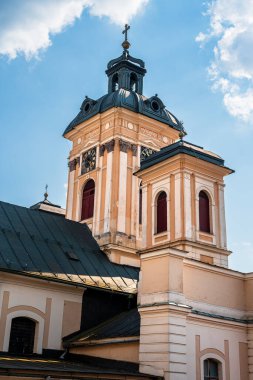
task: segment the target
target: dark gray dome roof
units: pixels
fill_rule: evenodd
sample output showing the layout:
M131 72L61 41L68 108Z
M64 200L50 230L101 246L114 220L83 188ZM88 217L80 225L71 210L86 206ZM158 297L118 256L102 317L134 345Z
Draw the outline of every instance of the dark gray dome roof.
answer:
M64 132L64 135L72 130L81 123L89 119L98 113L102 113L111 108L116 107L122 107L134 112L139 113L166 124L179 131L184 130L182 123L170 112L166 108L160 98L156 95L148 98L131 90L121 88L118 90L107 94L97 100L94 100L86 97L81 106L80 111L74 119L68 126Z

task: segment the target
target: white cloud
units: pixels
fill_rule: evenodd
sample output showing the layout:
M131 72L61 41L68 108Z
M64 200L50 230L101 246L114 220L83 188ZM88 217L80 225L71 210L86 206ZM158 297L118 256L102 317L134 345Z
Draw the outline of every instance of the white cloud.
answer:
M9 0L5 5L1 4L0 29L0 55L6 55L10 59L14 59L20 54L24 54L27 60L33 57L38 57L39 52L48 48L52 43L51 36L61 32L65 27L74 23L81 15L85 8L91 15L101 17L105 16L109 18L111 22L121 25L121 26L128 22L138 13L142 11L149 0L50 0Z
M206 33L200 32L196 39L202 46L211 40L215 43L213 51L213 58L208 71L213 84L212 89L222 91L224 104L230 114L246 122L253 123L253 56L251 52L253 44L253 0L215 0L208 3L208 9L206 14L210 19L210 25L209 29Z

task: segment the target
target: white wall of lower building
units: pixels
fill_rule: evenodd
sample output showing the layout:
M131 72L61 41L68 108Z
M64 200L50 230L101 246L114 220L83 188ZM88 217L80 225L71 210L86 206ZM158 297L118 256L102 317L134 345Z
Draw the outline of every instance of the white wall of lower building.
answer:
M62 338L65 331L73 332L80 327L80 314L83 290L70 286L61 285L33 279L25 279L20 276L16 276L11 280L2 275L0 286L0 350L4 351L8 351L12 319L18 317L26 317L34 320L37 324L36 328L34 348L34 353L41 353L43 348L48 349L62 349ZM73 327L65 325L71 317L69 311L73 306L73 313L76 309L77 315L72 316L77 323L73 323Z

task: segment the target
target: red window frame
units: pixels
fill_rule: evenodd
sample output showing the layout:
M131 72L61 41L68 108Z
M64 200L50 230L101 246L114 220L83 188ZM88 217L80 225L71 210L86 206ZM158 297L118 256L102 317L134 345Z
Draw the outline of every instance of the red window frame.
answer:
M88 181L84 187L83 191L82 202L81 220L92 218L94 213L94 208L95 188L95 182L92 180L88 180Z
M162 191L158 196L157 198L156 207L156 223L157 227L156 229L156 233L159 233L167 231L167 196L166 192Z

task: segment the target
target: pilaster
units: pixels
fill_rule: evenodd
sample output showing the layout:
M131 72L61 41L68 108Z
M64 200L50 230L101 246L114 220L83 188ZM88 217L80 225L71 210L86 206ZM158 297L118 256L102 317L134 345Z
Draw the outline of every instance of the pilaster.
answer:
M158 376L164 376L165 380L187 380L187 367L186 344L187 333L186 330L186 318L189 310L179 307L168 305L146 306L139 307L141 319L140 342L140 352L139 356L140 366L139 368L140 372Z

